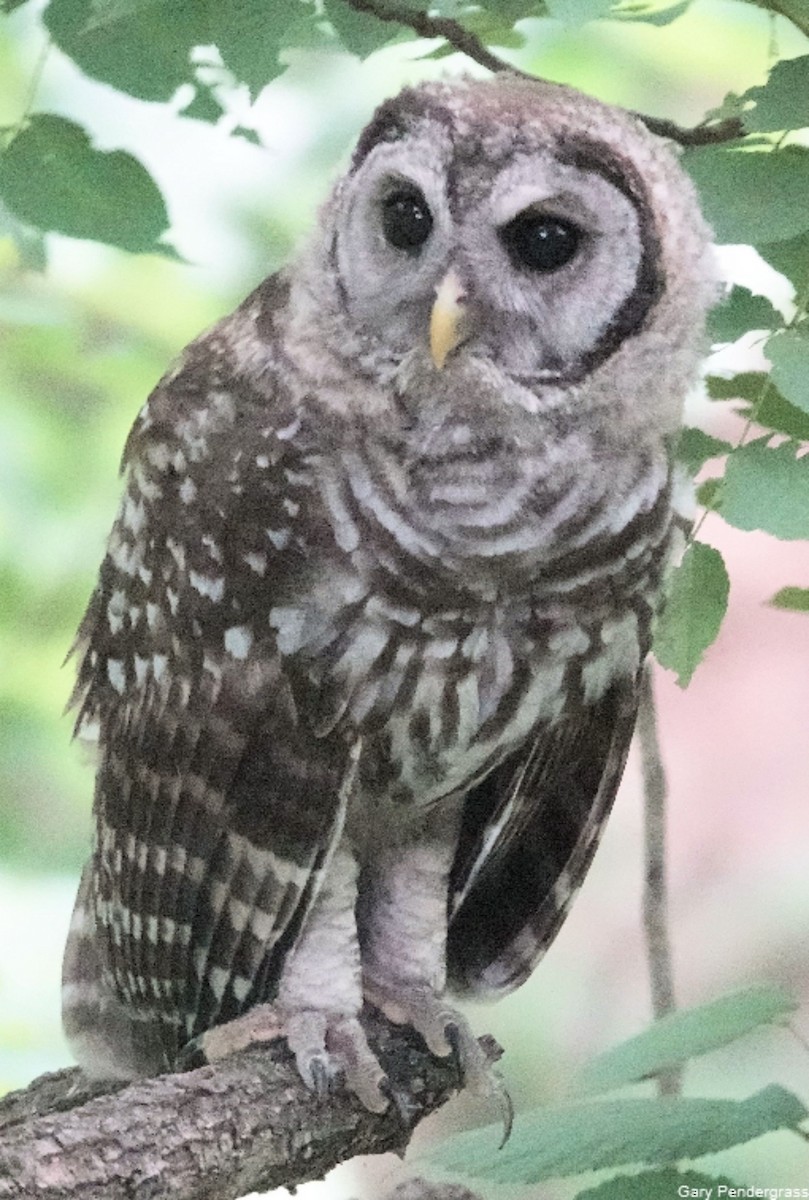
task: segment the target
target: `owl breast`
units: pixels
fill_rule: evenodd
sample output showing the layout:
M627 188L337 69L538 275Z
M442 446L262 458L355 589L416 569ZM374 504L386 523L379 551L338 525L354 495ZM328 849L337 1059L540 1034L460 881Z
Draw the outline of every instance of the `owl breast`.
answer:
M335 544L320 551L323 558L298 605L272 610L282 651L302 655L319 700L307 709L320 735L343 723L363 737L358 783L370 801L428 805L479 780L534 730L599 699L617 679L634 676L648 648L651 605L667 554L670 522L668 472L665 462L639 456L626 478L600 470L598 484L585 469L554 470L545 450L519 456L502 435L454 421L417 454L406 455L377 437L343 454L339 463L318 463L318 484ZM576 458L575 438L567 449Z

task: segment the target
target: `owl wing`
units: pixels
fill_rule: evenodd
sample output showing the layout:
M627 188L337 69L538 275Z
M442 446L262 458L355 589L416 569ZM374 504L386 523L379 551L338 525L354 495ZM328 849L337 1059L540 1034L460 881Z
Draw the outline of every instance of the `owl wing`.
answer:
M509 992L524 982L557 933L595 853L621 779L635 723L638 704L638 680L615 684L599 701L546 729L509 757L468 794L451 885L450 922L447 951L449 980L455 991L495 995Z
M285 298L278 280L265 284L236 313L189 348L182 363L153 393L130 436L125 453L126 490L78 642L83 654L77 685L80 731L96 724L100 755L96 786L92 900L106 981L129 1012L158 1026L167 1066L187 1039L271 997L283 962L311 905L340 832L356 749L334 734L318 737L303 725L295 689L306 688L279 653L270 611L290 596L308 569L305 535L307 463L296 414L274 357L273 322Z

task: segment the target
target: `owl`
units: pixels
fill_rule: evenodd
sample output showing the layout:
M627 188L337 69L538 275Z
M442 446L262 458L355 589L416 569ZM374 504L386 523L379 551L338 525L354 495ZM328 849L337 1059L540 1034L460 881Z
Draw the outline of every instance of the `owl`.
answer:
M186 350L145 403L125 444L125 492L78 639L78 731L99 741L93 850L82 877L64 961L63 1023L77 1060L91 1077L134 1078L171 1070L191 1052L212 1059L250 1042L285 1036L305 1083L321 1092L342 1079L369 1110L388 1105L384 1074L365 1037L363 1003L418 1031L435 1055L456 1054L470 1086L485 1086L487 1065L453 997L505 995L528 977L558 930L593 857L623 771L664 574L680 527L672 455L684 396L696 374L715 285L709 239L692 188L669 150L634 118L565 87L505 76L421 84L380 105L301 254Z

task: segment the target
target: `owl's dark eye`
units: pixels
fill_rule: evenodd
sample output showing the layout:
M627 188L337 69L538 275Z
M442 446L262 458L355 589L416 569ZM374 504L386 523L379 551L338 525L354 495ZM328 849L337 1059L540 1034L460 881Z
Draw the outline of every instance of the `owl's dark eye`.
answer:
M382 229L387 242L395 248L412 253L417 251L425 244L432 230L433 220L428 206L421 193L412 188L403 188L393 192L385 198L382 204Z
M514 265L533 271L547 273L555 271L569 263L575 255L581 243L582 231L573 223L551 215L527 210L499 230L500 237Z

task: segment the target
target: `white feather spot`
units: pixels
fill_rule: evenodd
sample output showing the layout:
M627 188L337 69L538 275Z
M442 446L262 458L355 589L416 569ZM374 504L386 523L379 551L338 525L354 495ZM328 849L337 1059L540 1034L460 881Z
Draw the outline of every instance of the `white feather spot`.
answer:
M107 616L110 630L113 635L117 634L123 626L123 618L126 607L126 595L124 591L120 589L116 589L111 593L107 608Z
M266 533L268 538L274 547L279 550L284 549L288 543L292 532L288 529L275 530L267 528Z
M300 429L301 423L300 418L296 416L290 424L278 430L276 436L279 440L284 441L294 438Z
M225 582L224 576L213 577L192 571L189 574L189 580L193 588L203 595L208 597L214 602L220 602L224 594Z
M142 684L145 680L148 672L149 660L135 653L134 660L134 666L137 684Z
M133 467L133 476L139 490L145 499L149 501L153 501L160 498L162 494L160 486L147 476L143 468L140 464L136 463Z
M179 488L179 495L183 504L187 505L192 503L195 499L197 495L197 487L193 480L190 476L186 476Z
M186 562L185 546L170 537L166 537L166 547L177 565L178 570L184 571Z
M126 678L123 661L115 659L107 659L107 674L109 681L115 690L121 694L125 691Z
M160 470L165 470L171 461L171 456L168 446L164 443L155 443L147 447L146 452L146 456L147 460Z
M300 510L300 504L286 496L282 502L285 510L293 518L297 516Z
M242 625L230 627L226 630L224 636L225 649L234 659L243 660L247 658L253 642L253 635L248 626Z
M124 499L123 508L123 520L125 525L137 536L143 528L146 522L146 515L145 508L142 502L136 499L128 492Z
M211 535L205 534L201 538L201 542L208 550L210 556L216 563L222 563L222 553L218 544Z
M267 567L267 556L263 553L249 553L244 556L243 561L258 575L264 577Z
M268 455L261 454L256 457L255 462L257 467L264 469L268 468L270 464L270 460Z
M158 654L152 655L152 672L156 681L160 680L165 672L167 666L168 660L166 655Z

